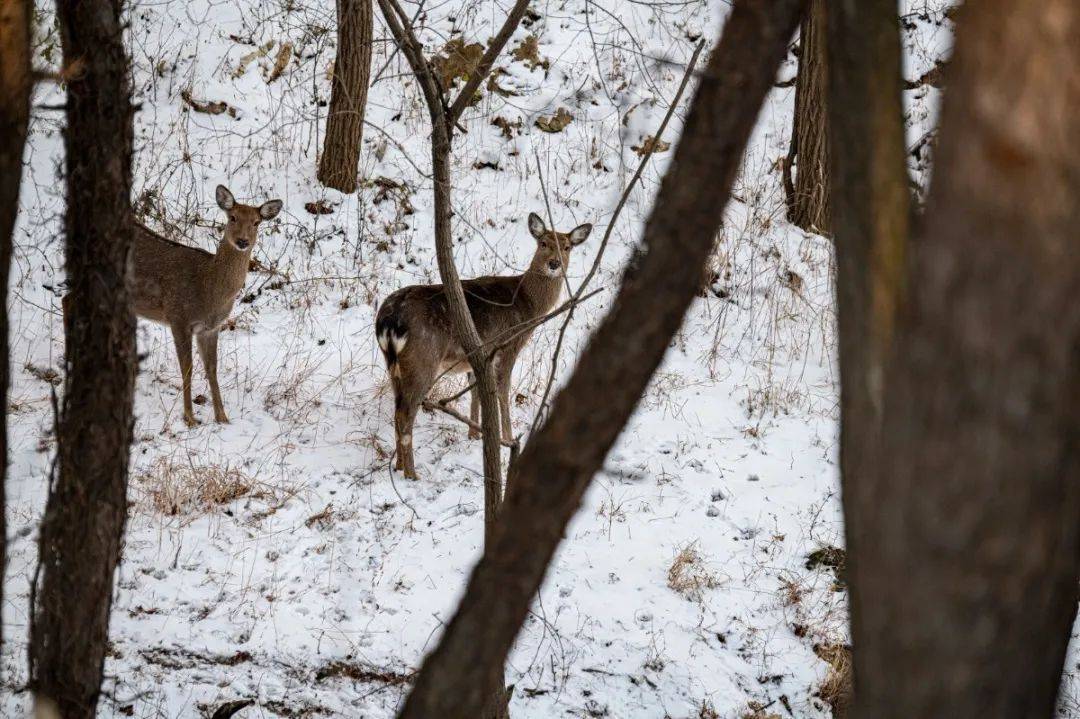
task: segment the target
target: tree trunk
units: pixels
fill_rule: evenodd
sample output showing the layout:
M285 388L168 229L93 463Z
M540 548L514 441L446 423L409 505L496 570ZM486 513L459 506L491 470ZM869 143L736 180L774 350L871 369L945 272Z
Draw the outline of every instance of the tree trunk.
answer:
M886 358L891 350L897 313L902 297L905 253L910 230L911 204L908 190L901 98L901 56L899 24L895 0L866 0L854 4L834 3L828 10L829 93L828 101L832 151L832 223L837 264L837 291L841 385L841 441L840 460L849 572L857 576L867 548L877 543L877 474ZM860 583L851 581L849 589L853 636L860 637L864 603L878 598L866 595ZM859 675L860 648L856 642L856 680Z
M130 252L133 226L130 204L132 129L128 61L123 47L119 0L65 0L57 4L65 66L73 69L67 87L66 170L66 268L69 294L65 301L65 385L59 420L57 474L51 487L40 532L41 579L31 632L31 686L41 702L51 701L64 719L92 718L98 701L106 648L114 575L119 560L126 509L127 472L133 420L132 405L136 365L135 324L129 301Z
M372 0L337 0L338 40L331 97L322 154L318 170L318 179L325 185L345 193L353 193L356 187L367 95L370 79L372 52Z
M7 460L7 400L10 380L9 327L7 308L7 291L12 253L14 227L18 212L23 152L27 137L32 82L30 56L32 3L28 0L11 0L0 4L0 286L3 290L0 308L0 401L3 405L3 416L0 420L0 581L3 577L6 564L6 522L4 513ZM0 582L0 606L3 606L2 581ZM2 625L0 625L0 645L2 645Z
M430 717L473 719L492 692L492 669L502 667L558 544L588 484L631 415L697 291L702 267L710 251L722 214L729 193L760 107L773 81L799 17L803 0L743 0L735 2L721 41L704 72L671 167L662 185L642 241L643 252L625 277L613 310L596 331L565 388L557 396L550 418L534 436L512 468L509 489L495 533L471 577L462 603L434 652L429 655L399 716L403 719Z
M828 69L826 46L826 0L811 0L800 25L800 50L790 151L785 166L785 187L789 221L805 230L827 235L831 233L830 206L830 172L827 104L826 100ZM789 179L794 165L795 177L793 182Z
M858 477L844 477L846 519L859 521L851 538L856 715L881 719L932 716L1024 719L1052 717L1080 582L1080 355L1080 304L1075 300L1080 281L1076 244L1080 210L1080 7L1072 0L989 0L962 9L924 231L910 243L906 296L884 372L880 452ZM887 338L890 331L875 323L859 341ZM868 389L871 405L877 381L871 370ZM867 419L853 414L844 423Z

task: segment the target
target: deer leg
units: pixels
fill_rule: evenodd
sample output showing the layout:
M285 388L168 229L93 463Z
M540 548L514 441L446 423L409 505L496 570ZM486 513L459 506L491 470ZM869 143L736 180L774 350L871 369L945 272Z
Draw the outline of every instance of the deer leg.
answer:
M396 468L402 470L406 478L417 478L414 461L412 434L415 418L420 402L415 402L403 392L395 398L395 428L397 444L397 457Z
M470 418L474 425L479 425L480 421L480 407L479 396L475 376L471 371L467 375L467 380L469 384L473 385L470 391ZM474 440L481 438L481 432L470 426L468 433L468 438Z
M217 369L218 349L218 331L207 331L196 335L198 349L211 391L215 420L219 423L228 423L228 418L224 409L218 381Z
M192 368L192 352L191 331L186 327L173 324L171 328L181 371L183 394L183 417L186 424L190 427L198 424L193 411L191 390Z
M407 478L417 478L414 461L413 432L414 421L418 410L434 383L436 375L434 371L409 372L407 368L399 365L402 375L400 380L395 383L395 427L401 468Z
M501 418L501 428L503 439L507 441L513 441L513 433L511 424L509 395L513 362L508 360L503 360L498 363L496 370L496 378Z

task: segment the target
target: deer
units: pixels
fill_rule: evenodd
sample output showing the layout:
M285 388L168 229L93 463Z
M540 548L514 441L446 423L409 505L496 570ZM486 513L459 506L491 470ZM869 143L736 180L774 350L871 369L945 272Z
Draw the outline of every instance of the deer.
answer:
M216 204L226 213L226 223L215 254L171 241L154 232L140 223L136 223L133 251L133 310L137 316L170 327L180 366L183 392L183 419L190 428L198 424L193 409L191 391L192 369L192 340L194 336L211 391L215 422L228 424L217 376L218 337L244 287L260 223L276 218L282 207L282 200L274 199L257 206L238 203L228 188L218 184L215 193Z
M435 382L442 376L472 372L467 357L452 328L447 296L441 283L409 286L395 291L379 307L375 322L376 337L391 379L395 402L396 470L403 470L406 477L416 479L412 437L415 417ZM566 233L549 230L538 215L530 213L526 224L537 245L529 266L523 274L508 276L486 276L462 281L469 311L486 351L496 350L493 357L500 413L502 439L509 441L512 437L509 397L512 371L518 355L531 339L536 320L551 310L560 296L571 251L587 239L592 229L592 224L582 224ZM471 391L471 423L469 438L478 438L479 396L475 384Z

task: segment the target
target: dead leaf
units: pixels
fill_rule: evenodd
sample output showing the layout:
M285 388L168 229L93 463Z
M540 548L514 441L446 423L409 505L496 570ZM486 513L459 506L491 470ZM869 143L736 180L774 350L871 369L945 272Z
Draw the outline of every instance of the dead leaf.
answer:
M322 199L319 200L305 203L304 207L306 211L313 215L321 215L332 214L335 208L331 205L327 203Z
M530 69L534 69L539 66L546 70L550 68L550 61L540 56L539 51L538 39L536 35L530 34L513 50L511 54L514 59L527 65Z
M279 78L287 67L293 55L293 45L289 42L285 42L280 45L274 64L266 78L268 84Z
M535 121L535 126L544 131L550 133L554 133L562 131L574 118L566 108L560 107L553 116L548 117L542 116Z
M218 115L226 113L235 118L237 115L237 110L223 101L201 101L193 98L190 89L181 90L181 99L192 109L197 112L214 115Z
M467 79L476 69L484 52L484 47L478 43L465 44L462 38L458 37L449 41L438 54L431 59L431 63L444 88L450 87L457 78Z
M804 282L802 277L793 270L789 269L782 273L781 277L781 281L783 285L798 295L803 288Z
M656 138L651 135L645 137L640 146L635 145L631 147L632 151L643 157L650 153L661 153L670 149L670 143L661 139Z
M267 55L274 44L272 40L259 47L255 50L242 56L238 65L232 75L235 79L241 77L247 70L251 63L258 59Z
M521 93L503 86L499 84L498 79L503 76L509 76L504 68L495 68L489 76L486 87L488 91L499 95L503 97L513 97L520 96Z
M523 123L520 118L512 122L503 116L496 116L491 122L491 124L501 129L501 134L508 139L513 139L516 130L519 135Z

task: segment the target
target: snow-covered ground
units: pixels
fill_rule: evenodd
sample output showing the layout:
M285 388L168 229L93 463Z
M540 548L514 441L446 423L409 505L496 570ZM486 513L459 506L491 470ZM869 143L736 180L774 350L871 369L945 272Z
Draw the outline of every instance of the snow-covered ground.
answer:
M452 612L482 540L481 450L450 417L422 414L416 432L419 481L390 472L392 402L371 325L379 301L401 285L435 280L426 114L407 67L378 26L361 171L365 186L353 197L325 190L314 179L334 52L334 3L329 0L135 0L129 8L137 111L134 203L148 224L177 239L212 250L216 243L214 185L226 183L241 201L285 200L283 216L264 230L254 256L270 271L253 273L231 330L222 335L222 385L231 425L183 426L178 369L167 329L142 322L130 515L112 620L102 716L195 717L233 698L257 701L243 716L392 716L413 672ZM837 407L831 242L786 223L777 161L786 154L794 90L781 87L768 98L719 241L712 292L695 304L669 355L570 529L509 662L515 717L828 717L831 711L815 693L831 668L813 649L845 642L845 596L832 569L806 564L811 551L843 543L836 466ZM637 157L632 148L657 129L699 36L715 40L728 4L719 0L659 3L612 0L539 0L507 49L535 35L541 64L504 55L498 82L508 95L489 93L466 114L454 153L456 258L464 276L521 271L533 251L523 218L544 208L541 173L558 229L592 221L598 230L572 260L571 285L583 277ZM58 283L62 282L60 113L40 108L33 123L12 287L14 384L10 399L9 559L4 596L0 715L19 716L30 706L24 684L28 592L54 439L50 395L62 352ZM564 377L592 328L607 309L670 152L656 155L618 224L594 285L606 290L578 310L556 372ZM485 42L510 4L456 0L423 5L422 37L432 55L453 37ZM557 332L557 322L540 330L515 372L514 431L527 434L546 380ZM951 44L951 28L935 3L910 2L907 77L919 77ZM913 143L933 126L938 90L925 87L906 93ZM50 9L43 8L40 63L57 59ZM574 117L562 132L543 133L534 121L563 107ZM227 102L222 114L196 112L192 103ZM46 86L35 102L54 105L62 94ZM322 200L334 212L315 216L304 205ZM683 105L666 139L675 140ZM195 392L207 392L199 366ZM796 71L791 57L780 79Z

